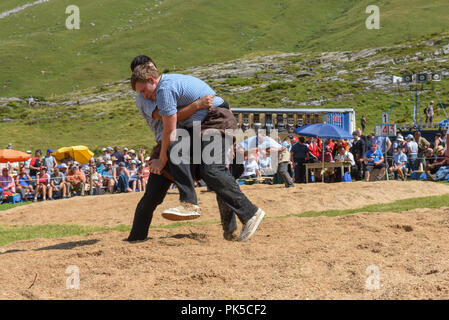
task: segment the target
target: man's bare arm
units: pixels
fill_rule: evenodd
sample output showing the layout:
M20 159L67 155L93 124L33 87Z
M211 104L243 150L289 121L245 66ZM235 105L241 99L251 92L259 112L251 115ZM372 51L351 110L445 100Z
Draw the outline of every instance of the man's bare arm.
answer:
M213 97L216 95L207 95L186 106L181 109L178 110L177 115L177 122L182 121L188 118L194 114L199 110L203 109L207 109L211 107L213 102ZM156 108L152 115L153 118L160 120L162 120L162 118L159 113L157 109Z

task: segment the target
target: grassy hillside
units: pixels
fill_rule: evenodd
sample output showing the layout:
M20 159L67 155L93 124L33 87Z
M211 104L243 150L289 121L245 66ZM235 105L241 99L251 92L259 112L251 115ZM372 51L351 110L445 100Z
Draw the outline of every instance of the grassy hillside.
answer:
M399 47L380 48L350 52L320 53L262 56L247 60L241 59L217 64L198 66L182 71L205 79L222 96L229 101L232 107L264 107L315 108L349 107L356 109L357 127L363 114L368 120L367 131L372 132L374 125L380 123L381 112L388 112L394 100L396 101L390 118L391 122L402 124L411 123L413 114L414 94L407 85L401 85L399 95L391 81L391 76L409 73L444 71L444 80L433 84L448 112L449 102L449 33L405 43ZM17 150L56 148L72 145L86 145L97 154L102 147L118 145L136 149L140 147L150 148L154 143L153 135L136 109L129 83L125 81L109 85L101 85L84 90L49 97L38 107L28 107L25 101L17 102L13 101L0 103L0 121L8 117L12 122L1 122L0 141L4 146L11 141ZM432 99L436 102L434 123L446 118L430 83L424 86L420 96L421 110L417 117L418 124L420 114L424 118L424 108ZM113 99L107 102L94 103L92 98ZM252 76L247 72L254 68Z
M53 95L95 86L129 77L129 62L137 54L147 54L155 58L161 69L179 70L186 67L270 52L315 51L345 50L386 45L439 32L449 27L449 5L448 1L426 0L392 0L375 1L381 10L381 30L369 30L365 29L365 7L373 2L369 0L318 0L313 2L305 0L213 0L193 0L189 1L173 0L119 0L97 1L80 0L75 2L80 8L81 30L66 30L65 25L65 8L74 2L70 0L58 0L34 6L0 20L0 96L24 96L31 95L49 97ZM0 5L0 13L24 4L25 0L3 0Z

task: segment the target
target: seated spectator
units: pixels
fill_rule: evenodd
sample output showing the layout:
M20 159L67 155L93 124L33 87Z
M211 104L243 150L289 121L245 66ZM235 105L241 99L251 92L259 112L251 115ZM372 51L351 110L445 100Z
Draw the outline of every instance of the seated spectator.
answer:
M371 143L371 145L370 150L367 151L364 158L362 160L364 161L365 165L365 180L368 182L370 178L370 173L375 169L380 169L380 173L376 176L377 180L381 180L381 178L385 173L385 168L384 157L381 151L377 149L377 144L373 143Z
M26 173L26 169L23 165L20 169L20 173L15 177L16 191L16 192L20 193L23 200L25 201L26 199L26 194L29 193L33 193L34 189L32 184L32 180L30 175Z
M332 151L332 148L329 146L328 145L325 149L324 156L324 162L334 162ZM320 161L323 161L323 154L321 154L320 159Z
M134 192L135 192L137 186L138 180L138 176L137 172L136 161L135 160L131 160L130 162L129 177L129 187L131 187L133 193ZM139 189L140 191L140 188Z
M114 170L114 179L117 193L126 192L131 192L132 190L129 186L129 179L130 175L128 169L127 171L126 166L124 162L121 162L118 167Z
M59 170L64 176L65 178L66 176L68 171L68 167L67 164L63 163L62 163L59 168Z
M254 154L253 154L248 157L248 160L245 161L244 166L244 170L242 178L245 179L254 179L261 176L260 174L259 167Z
M64 174L62 173L58 167L53 168L53 172L50 177L50 184L48 188L49 200L53 200L53 192L57 192L62 199L66 199L67 195L67 187Z
M437 152L436 151L439 146L445 147L445 142L444 142L441 134L440 133L436 133L435 137L434 146L433 152Z
M144 166L142 165L138 168L137 172L137 176L138 178L137 183L137 187L140 193L141 191L145 192L146 188L146 183L144 170Z
M150 172L149 164L150 158L151 157L146 157L144 162L143 169L143 189L147 188L146 187L147 182L149 178Z
M338 154L336 155L335 162L347 162L351 163L351 170L355 169L355 167L356 163L355 163L353 154L346 149L346 148L342 143L338 149ZM338 169L335 169L335 173L337 181L342 181L341 171L340 168L336 168ZM349 171L345 167L344 172Z
M45 201L46 199L49 182L50 181L49 176L47 173L47 169L45 166L41 166L38 174L36 178L36 187L33 201L36 202L39 195L42 195L42 199Z
M398 146L394 151L393 160L393 166L388 168L390 173L398 174L401 180L405 181L405 176L407 168L407 157L403 151L403 147L402 146Z
M92 181L92 186L95 195L100 195L104 193L104 192L102 189L103 183L103 179L100 173L98 171L97 173L97 168L94 164L94 166L92 166L92 173L91 177Z
M262 176L266 176L273 175L273 172L271 164L271 157L268 155L267 154L266 150L263 149L259 151L258 164L260 172Z
M96 170L101 176L105 167L105 160L104 162L103 158L99 157L100 158L97 158L96 166Z
M16 186L14 180L9 174L9 172L7 168L3 168L2 170L2 174L0 177L0 189L2 189L2 195L1 200L3 201L5 196L10 195L16 192Z
M77 164L72 164L74 165L69 166L67 175L66 176L67 196L69 199L72 195L72 191L79 192L81 196L84 196L85 190L85 184L86 180L84 175L79 169L79 168Z
M436 176L436 175L440 168L444 167L449 165L449 157L447 157L446 152L442 146L439 146L436 151L438 151L436 153L432 155L431 151L433 151L432 149L428 148L426 154L426 163L425 172L428 180L434 181L438 180Z
M107 187L108 191L111 193L115 192L114 191L114 188L116 183L114 177L114 169L112 166L112 160L111 162L110 160L106 162L106 165L102 173L103 182L103 186Z

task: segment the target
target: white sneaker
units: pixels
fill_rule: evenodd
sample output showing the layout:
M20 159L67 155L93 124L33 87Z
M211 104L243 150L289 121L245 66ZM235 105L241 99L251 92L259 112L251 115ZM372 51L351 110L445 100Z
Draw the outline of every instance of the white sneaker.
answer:
M162 215L165 219L174 221L191 220L199 218L201 216L200 211L200 207L197 205L192 204L188 203L183 203L179 206L174 208L167 209L162 212Z
M265 214L265 212L259 208L257 212L255 214L247 223L243 225L241 233L239 239L242 243L246 241L251 237L258 227L263 218Z

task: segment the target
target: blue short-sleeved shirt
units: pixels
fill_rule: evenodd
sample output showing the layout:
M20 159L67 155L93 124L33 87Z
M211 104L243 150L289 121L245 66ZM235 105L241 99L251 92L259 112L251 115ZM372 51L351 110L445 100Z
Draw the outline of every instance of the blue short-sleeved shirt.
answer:
M163 74L156 90L156 102L161 116L170 116L177 113L177 109L181 108L190 104L206 95L213 95L217 93L205 82L192 76L179 74ZM198 121L202 122L206 117L208 113L208 109L203 109L198 111L190 117L179 123L179 126L188 128L193 126L193 121ZM214 96L212 108L221 105L224 101L221 97Z
M379 150L376 150L376 152L371 151L373 150L368 150L365 157L372 160L369 160L368 163L372 164L374 162L378 162L383 157L383 153Z
M149 99L145 99L142 94L139 93L136 99L136 105L144 119L145 119L150 128L153 132L155 136L156 141L161 141L162 137L163 125L162 121L159 120L152 117L152 114L156 108L156 101L154 101Z
M399 164L401 164L403 162L407 163L408 160L406 154L402 153L394 153L393 160L394 158L394 163Z

